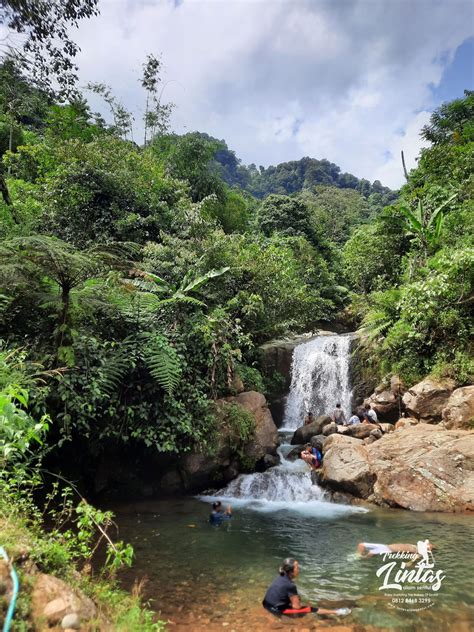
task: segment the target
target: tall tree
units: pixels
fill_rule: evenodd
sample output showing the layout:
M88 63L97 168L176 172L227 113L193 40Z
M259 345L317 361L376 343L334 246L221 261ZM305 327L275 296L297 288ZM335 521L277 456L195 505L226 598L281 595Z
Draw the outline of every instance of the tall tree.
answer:
M148 140L148 131L152 139L156 133L163 133L168 130L170 117L174 104L171 103L163 104L162 99L163 91L167 84L163 84L161 75L163 70L163 63L160 57L149 54L146 61L143 65L143 74L141 80L141 84L146 92L146 103L144 119L144 145L146 145Z
M54 92L56 82L59 88L58 92L63 98L70 95L77 80L77 68L73 60L80 48L69 36L69 28L78 26L80 20L98 15L98 0L69 0L63 1L53 0L0 0L0 24L5 25L9 32L2 46L17 58L24 70L44 88ZM19 46L13 36L16 33L22 36Z

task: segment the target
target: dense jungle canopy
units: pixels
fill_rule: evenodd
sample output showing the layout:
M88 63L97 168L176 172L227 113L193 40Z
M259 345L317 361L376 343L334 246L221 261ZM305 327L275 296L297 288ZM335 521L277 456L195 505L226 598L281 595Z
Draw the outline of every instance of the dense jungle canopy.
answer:
M0 255L2 330L3 386L13 383L29 390L31 415L49 414L54 421L49 435L58 444L85 436L90 450L101 450L107 441L142 443L164 452L209 445L218 427L212 401L232 391L232 376L238 371L248 388L267 389L255 365L257 345L277 335L305 331L338 318L354 328L361 324L372 372L379 378L393 370L412 381L432 371L450 374L462 382L470 380L469 323L472 271L472 177L474 98L472 92L436 111L422 134L430 143L399 193L344 173L330 161L307 158L266 168L242 165L224 141L196 132L180 136L155 127L167 113L157 112L145 146L131 141L128 128L118 120L114 97L107 92L114 123L92 113L84 96L62 104L28 80L11 58L0 66L0 148L2 159L1 249ZM34 378L40 368L50 376L39 384Z

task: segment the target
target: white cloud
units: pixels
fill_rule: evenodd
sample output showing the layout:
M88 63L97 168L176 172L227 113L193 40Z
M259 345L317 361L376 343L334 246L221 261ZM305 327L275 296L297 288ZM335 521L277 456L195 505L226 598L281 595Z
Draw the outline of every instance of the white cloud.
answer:
M379 180L395 188L404 181L398 154L403 148L411 167L421 145L417 134L434 106L429 85L437 85L456 48L472 33L472 4L468 1L369 2L365 0L303 0L299 1L221 0L207 1L185 0L180 4L169 1L101 0L101 17L81 24L77 38L83 49L79 59L83 81L104 81L111 84L117 95L140 117L144 100L139 85L140 67L148 52L163 53L168 83L163 96L177 104L173 122L177 131L197 129L225 139L244 161L267 165L307 155L328 159L360 177Z

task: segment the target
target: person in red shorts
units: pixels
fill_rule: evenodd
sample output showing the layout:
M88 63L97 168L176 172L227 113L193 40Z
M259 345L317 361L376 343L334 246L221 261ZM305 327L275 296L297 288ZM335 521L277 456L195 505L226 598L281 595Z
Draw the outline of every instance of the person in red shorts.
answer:
M273 614L278 615L300 616L305 614L316 613L323 615L338 615L342 616L350 613L350 609L342 608L334 610L312 607L308 605L302 605L294 580L299 575L299 566L298 561L291 558L286 558L279 570L279 575L272 583L267 590L262 604L267 610Z

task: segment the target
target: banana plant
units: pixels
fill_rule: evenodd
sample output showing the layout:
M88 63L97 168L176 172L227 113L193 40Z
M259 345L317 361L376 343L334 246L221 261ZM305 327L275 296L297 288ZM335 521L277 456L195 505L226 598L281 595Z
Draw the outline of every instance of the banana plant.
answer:
M400 205L400 210L403 214L405 219L404 227L408 235L418 237L422 246L424 257L426 260L430 248L434 248L438 245L444 220L444 208L459 194L456 192L435 209L431 211L427 209L419 197L418 202L415 212L404 204Z
M189 302L201 306L205 305L202 301L190 295L197 291L211 279L221 276L229 270L229 267L225 267L218 270L211 270L204 274L197 277L193 275L192 271L188 272L182 279L179 285L176 286L169 283L154 273L135 269L130 272L136 277L126 282L139 289L141 293L155 298L155 304L157 307L166 303L178 302L179 301Z

